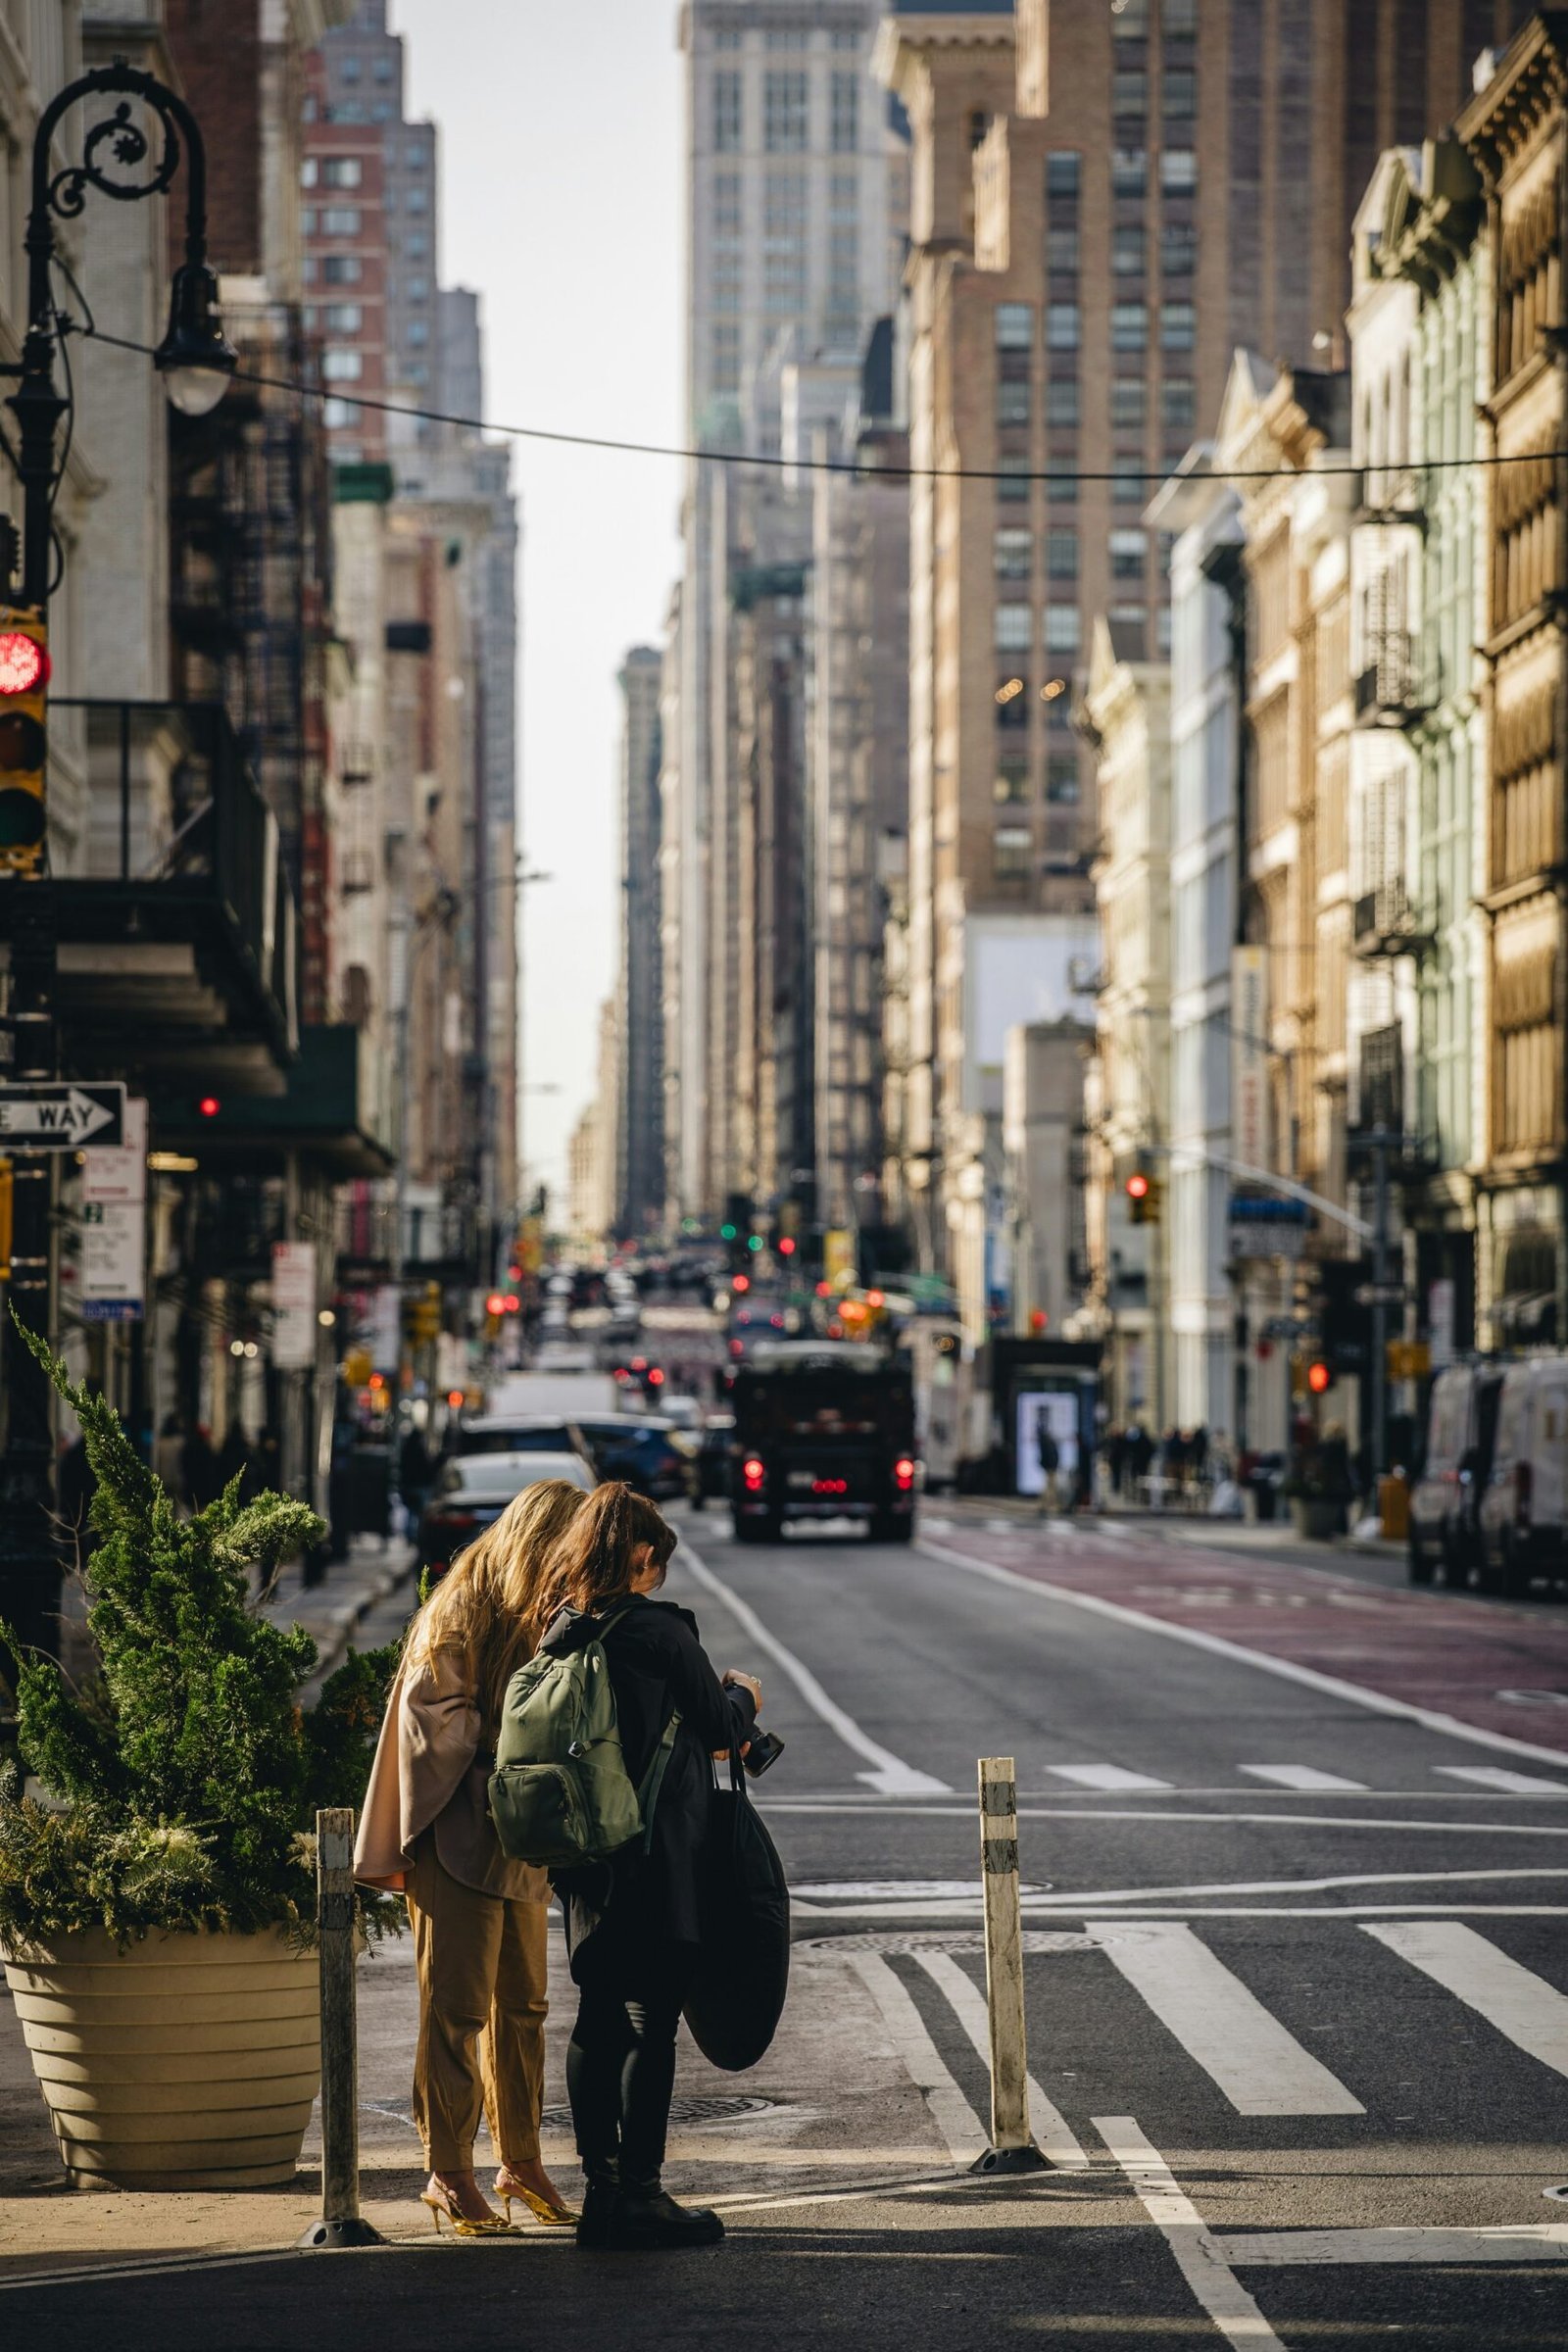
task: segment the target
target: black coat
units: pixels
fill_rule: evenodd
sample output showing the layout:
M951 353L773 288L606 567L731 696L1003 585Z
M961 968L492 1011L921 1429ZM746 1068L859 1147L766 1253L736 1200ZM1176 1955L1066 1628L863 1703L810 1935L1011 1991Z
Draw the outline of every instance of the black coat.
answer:
M700 1942L699 1863L708 1831L712 1792L711 1752L747 1740L756 1719L750 1691L721 1685L701 1643L695 1617L674 1604L640 1596L625 1604L603 1638L626 1767L634 1783L641 1783L675 1709L682 1716L655 1808L652 1839L646 1856L639 1846L608 1863L554 1875L564 1905L574 1978L586 1948L639 1950L651 1940L691 1945ZM566 1654L600 1635L600 1621L568 1610L550 1628L539 1646L548 1653Z

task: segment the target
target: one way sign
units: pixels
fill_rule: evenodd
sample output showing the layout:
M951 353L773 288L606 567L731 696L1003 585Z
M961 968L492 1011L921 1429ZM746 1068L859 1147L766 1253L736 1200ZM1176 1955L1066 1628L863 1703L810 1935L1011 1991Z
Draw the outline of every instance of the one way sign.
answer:
M102 1147L117 1147L123 1141L126 1088L118 1083L77 1085L71 1083L0 1086L0 1148L27 1151L68 1151L91 1142Z

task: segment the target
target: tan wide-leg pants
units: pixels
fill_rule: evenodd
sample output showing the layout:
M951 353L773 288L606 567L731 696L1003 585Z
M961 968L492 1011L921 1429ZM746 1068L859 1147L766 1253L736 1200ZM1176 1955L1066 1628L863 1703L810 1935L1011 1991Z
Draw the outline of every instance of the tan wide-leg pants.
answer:
M549 1905L516 1901L471 1889L451 1877L436 1857L433 1833L426 1832L416 1844L407 1890L419 1992L419 2024L414 2086L414 2116L432 2172L469 2171L482 2105L499 2160L515 2165L537 2158L544 2066Z

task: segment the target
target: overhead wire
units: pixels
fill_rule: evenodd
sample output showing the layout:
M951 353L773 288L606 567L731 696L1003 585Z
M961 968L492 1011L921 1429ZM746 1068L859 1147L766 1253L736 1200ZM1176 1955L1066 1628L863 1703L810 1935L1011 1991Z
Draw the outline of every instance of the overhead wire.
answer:
M766 470L849 476L866 482L885 480L1029 482L1113 485L1133 481L1157 485L1179 478L1179 462L1152 468L1119 465L1098 470L1052 463L1041 468L929 466L719 449L582 433L557 428L508 423L352 391L335 382L315 384L241 366L234 370L234 380L307 400L333 401L372 414L452 427L493 437L601 452ZM1484 470L1514 465L1568 460L1568 448L1425 459L1402 465L1205 468L1193 479L1228 484L1289 480L1361 479L1367 472ZM83 338L150 359L155 347L91 325L80 328Z

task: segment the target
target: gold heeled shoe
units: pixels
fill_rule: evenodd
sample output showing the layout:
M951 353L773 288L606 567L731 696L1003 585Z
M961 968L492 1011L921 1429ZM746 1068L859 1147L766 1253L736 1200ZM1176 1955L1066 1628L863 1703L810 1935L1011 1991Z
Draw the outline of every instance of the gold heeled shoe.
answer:
M514 2233L509 2216L506 2220L492 2214L480 2219L464 2215L455 2200L454 2192L444 2186L433 2189L427 2185L420 2193L420 2202L430 2210L437 2234L441 2232L443 2218L450 2221L456 2236L473 2238Z
M506 2208L509 2222L514 2199L521 2199L540 2225L547 2228L574 2227L579 2217L573 2209L550 2199L526 2187L509 2168L503 2167L497 2177L494 2192Z

